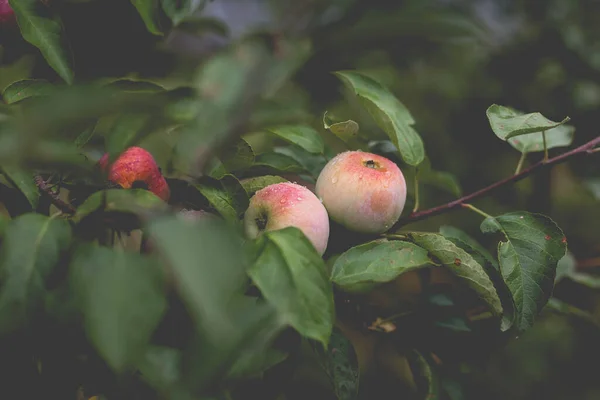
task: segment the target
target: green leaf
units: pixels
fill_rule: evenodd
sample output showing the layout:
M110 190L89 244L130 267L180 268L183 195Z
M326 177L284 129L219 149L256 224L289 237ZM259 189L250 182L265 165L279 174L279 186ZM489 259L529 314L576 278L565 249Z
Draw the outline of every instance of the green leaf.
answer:
M112 87L120 90L124 92L135 93L157 93L164 92L165 88L153 82L149 81L138 80L124 79L118 79L111 82L106 85L108 87Z
M255 159L255 155L253 149L247 141L243 139L239 139L231 146L226 147L223 152L219 156L219 158L226 170L232 172L246 169L253 165Z
M327 110L323 116L323 124L325 129L327 129L339 138L346 143L356 138L359 130L359 126L358 123L352 120L348 120L340 122L333 122L327 115Z
M358 398L359 380L359 372L358 358L354 347L351 341L343 335L342 331L334 326L329 342L329 347L324 351L322 347L317 344L311 343L313 349L319 356L319 362L327 374L336 394L337 399L342 400L354 400Z
M278 154L287 156L297 161L297 163L303 167L305 171L310 174L314 182L315 182L320 173L327 163L329 159L323 154L313 154L296 145L291 145L283 147L276 147L272 150Z
M322 138L316 130L311 127L303 125L285 125L267 129L269 132L290 143L298 146L311 153L323 153L324 149L324 143Z
M207 0L161 0L162 8L172 21L175 26L179 24L183 20L187 18L192 16L195 12L204 6Z
M180 293L193 315L201 321L205 319L209 326L215 322L215 329L221 325L232 324L227 318L228 299L241 287L245 280L245 263L241 241L221 220L211 218L201 219L192 225L179 218L172 216L152 220L148 225L148 232L159 251L165 258L173 272Z
M136 8L140 16L144 22L148 31L155 35L163 36L164 34L160 26L159 1L157 0L131 0L131 2Z
M405 163L415 166L420 164L425 156L424 145L419 135L412 127L415 122L409 111L389 90L373 79L369 77L354 71L339 71L334 73L351 89L355 92L363 105L369 112L379 127L386 132L396 147Z
M332 268L331 281L345 291L350 292L367 292L372 290L377 284L391 281L403 273L420 268L431 266L433 262L429 257L426 250L411 243L400 241L394 241L376 240L353 247L342 254L337 258Z
M229 26L223 21L219 19L207 17L191 17L182 21L177 25L177 29L189 34L199 36L208 33L213 33L223 37L230 37Z
M600 178L590 178L585 180L584 179L584 184L586 187L596 199L600 200Z
M223 216L227 220L233 222L238 222L240 217L248 207L249 202L248 195L238 180L232 175L225 175L222 179L218 180L210 178L204 178L202 183L194 185L199 191L209 202L213 208Z
M457 197L462 197L462 190L459 182L455 175L444 171L437 171L432 169L429 159L426 156L424 160L418 167L418 173L419 181L429 185L437 187L450 193Z
M166 310L167 304L163 287L161 267L155 257L145 256L131 252L118 251L109 248L89 245L81 248L74 254L70 269L70 281L78 299L78 305L83 316L87 335L101 356L117 373L121 373L136 365L143 357L148 346L152 335Z
M577 261L573 254L568 251L562 258L561 258L557 264L555 279L555 282L559 282L562 278L571 276L578 273L576 267Z
M263 376L264 372L287 359L288 354L272 348L270 348L265 351L256 352L251 349L238 355L238 356L233 365L229 370L226 378L235 380L245 378L252 378L256 377L260 378Z
M84 201L78 208L76 213L73 218L75 221L79 221L95 211L101 209L104 203L104 196L106 196L105 212L117 212L132 213L138 215L145 215L152 212L165 210L168 206L163 200L149 191L142 189L109 189L104 191L99 191L93 194Z
M18 167L8 166L3 166L2 170L7 179L25 195L31 206L34 211L37 207L39 202L40 194L39 190L34 180L33 173L24 170Z
M443 398L442 391L439 378L437 373L432 366L432 362L427 359L420 353L416 350L412 350L408 356L409 364L420 389L425 389L421 391L426 393L425 400L439 400Z
M567 147L572 144L574 137L575 127L568 125L562 125L551 129L545 132L546 140L546 145L547 149L562 147ZM513 137L507 140L511 146L522 153L539 152L544 150L544 141L542 133L537 132L535 133L527 134L517 137Z
M249 197L253 196L257 191L262 189L270 185L283 182L287 182L287 180L279 176L271 175L262 176L249 178L240 181L240 182Z
M3 92L2 95L6 104L13 104L30 97L44 96L52 92L56 87L46 80L32 79L25 79L13 83L6 87Z
M257 239L256 244L259 251L248 273L265 298L276 308L281 319L290 325L305 337L317 340L327 346L333 326L334 318L334 309L332 289L327 278L325 264L310 242L300 230L294 227L289 227L283 229L264 233Z
M498 256L500 264L500 271L513 295L517 309L517 318L516 323L519 330L523 331L531 327L537 315L547 302L552 292L558 261L566 254L567 244L563 233L557 225L549 218L543 215L524 212L514 212L495 217L486 218L481 225L482 232L487 233L502 232L507 240L498 244Z
M15 13L20 30L23 38L34 46L38 48L48 63L58 74L61 78L69 84L73 83L73 73L71 65L71 55L65 42L66 40L61 22L59 17L51 14L48 7L38 0L9 0L9 3Z
M46 291L46 280L59 262L60 258L70 245L71 239L71 229L66 220L49 218L40 214L28 213L11 220L6 229L0 253L0 274L2 285L0 292L0 331L6 333L22 327L41 304Z
M439 233L448 239L453 240L455 244L472 254L476 261L482 265L485 263L491 264L495 269L499 270L499 266L497 261L492 254L475 239L463 231L455 227L447 225L444 225L439 227ZM464 247L456 243L458 242L464 244ZM465 247L473 250L471 251L465 249Z
M74 143L76 147L80 148L84 146L91 139L95 133L96 128L96 124L94 123L85 129L75 138Z
M259 303L243 296L247 280L245 271L247 264L241 238L222 220L214 218L201 219L192 225L174 216L153 219L147 226L148 232L161 256L170 268L178 291L197 327L199 341L197 352L193 349L186 349L184 363L189 362L187 370L190 387L207 383L214 382L215 376L221 370L234 362L236 357L245 349L253 349L263 352L263 346L281 329L282 325L271 306L263 302Z
M9 226L11 219L5 214L4 213L0 213L0 241L3 239L7 228Z
M107 143L106 148L111 158L116 155L119 154L127 148L136 143L140 138L142 132L147 132L152 116L144 113L125 113L120 115L114 123L106 139Z
M493 104L486 110L486 114L493 132L502 140L506 140L512 137L536 132L540 132L555 128L569 121L569 116L560 122L555 122L548 119L538 112L526 114L509 107Z
M207 162L206 157L212 148L217 148L244 133L252 115L251 110L265 97L279 89L299 66L299 54L303 52L303 42L284 40L278 41L283 50L275 55L272 47L267 44L263 37L253 35L241 41L202 64L194 84L198 94L198 109L202 111L182 130L177 144L174 165L176 169L189 175L198 175Z
M159 346L149 346L141 359L137 365L143 379L147 382L154 388L160 391L166 391L178 382L181 376L181 352L174 348Z
M577 270L576 266L577 260L569 251L565 256L560 259L557 266L555 282L559 282L563 279L569 279L576 283L594 290L600 289L600 277L596 274L592 274Z
M512 327L516 318L516 307L512 293L501 275L499 266L497 261L487 249L486 249L473 238L461 230L451 226L441 226L439 232L449 240L472 256L485 270L492 281L501 301L503 309L503 314L501 324L501 330L505 331Z
M292 173L299 173L306 172L306 169L294 158L284 154L273 152L270 152L257 155L254 165L256 167L261 167L269 171Z
M437 259L454 274L465 282L467 286L474 290L479 296L484 301L488 304L490 311L497 316L501 316L503 312L503 308L500 299L492 282L483 267L468 253L441 235L433 233L421 233L411 232L408 236L413 242L429 251L430 254Z

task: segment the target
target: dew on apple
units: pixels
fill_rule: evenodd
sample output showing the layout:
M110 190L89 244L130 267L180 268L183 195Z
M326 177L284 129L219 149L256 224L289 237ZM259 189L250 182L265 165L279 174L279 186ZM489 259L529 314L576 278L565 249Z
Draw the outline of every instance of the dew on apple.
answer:
M326 164L318 177L315 190L327 210L330 218L348 229L363 233L382 233L388 230L399 218L404 206L406 198L406 184L403 174L395 163L384 157L374 154L361 151L348 151L339 154ZM333 185L337 181L341 185ZM369 173L364 168L370 168Z
M244 225L247 236L254 239L263 232L281 229L289 226L293 226L301 230L311 242L321 256L326 250L329 237L329 218L325 208L318 197L304 186L288 182L284 182L268 186L256 192L250 200L250 204L244 215Z

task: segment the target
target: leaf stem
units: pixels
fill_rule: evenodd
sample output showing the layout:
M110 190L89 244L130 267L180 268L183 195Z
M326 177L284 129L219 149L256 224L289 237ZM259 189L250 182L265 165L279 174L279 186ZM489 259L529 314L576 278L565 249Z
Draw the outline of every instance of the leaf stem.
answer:
M419 207L419 191L418 176L419 168L415 166L414 185L414 189L415 203L412 212L414 213L418 211Z
M548 162L549 158L547 145L546 136L546 130L542 131L543 144L544 148L544 155L543 162L546 163Z
M520 181L538 170L545 168L564 162L575 155L590 154L598 152L596 146L600 145L600 135L576 148L549 159L545 163L543 160L532 165L524 169L517 174L508 177L453 201L428 209L413 213L398 221L389 231L392 231L405 224L418 221L450 211L455 209L462 208L463 204L488 194L506 185Z
M589 152L590 154L600 152L600 147L596 148L588 150L588 154Z
M518 175L520 172L524 164L527 154L527 152L522 152L514 174L514 175Z
M466 203L465 203L461 205L463 206L461 207L471 210L480 215L486 218L492 218L492 216L490 214L486 213L480 209L470 204Z

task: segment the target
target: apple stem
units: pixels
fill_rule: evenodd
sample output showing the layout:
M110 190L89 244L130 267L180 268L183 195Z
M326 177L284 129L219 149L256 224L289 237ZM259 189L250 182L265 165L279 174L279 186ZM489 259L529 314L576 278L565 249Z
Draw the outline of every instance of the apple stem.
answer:
M418 211L419 207L419 189L418 178L419 168L415 166L414 183L414 193L415 203L412 212L414 213Z
M470 204L466 203L461 205L463 206L461 207L471 210L480 215L486 218L492 218L492 216L490 214L486 213L480 209Z
M255 221L257 226L260 231L264 230L266 228L267 222L267 218L264 216L260 216L255 219Z
M522 152L514 174L515 175L519 174L524 164L527 154L527 152Z

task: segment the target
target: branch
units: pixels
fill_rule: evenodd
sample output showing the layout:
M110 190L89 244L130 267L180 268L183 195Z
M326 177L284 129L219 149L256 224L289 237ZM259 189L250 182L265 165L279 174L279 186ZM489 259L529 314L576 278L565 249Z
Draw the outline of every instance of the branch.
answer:
M75 208L68 203L59 198L57 194L53 192L50 186L48 186L41 176L37 175L34 180L39 189L49 197L54 205L62 212L68 214L75 214L76 211Z
M538 162L516 174L458 199L445 204L417 212L412 213L406 217L398 221L390 230L396 229L405 224L418 221L456 209L464 207L465 204L477 198L484 196L497 189L508 184L517 182L527 177L537 170L555 165L564 162L569 158L576 155L597 153L598 148L595 146L600 145L600 135L594 139L574 149L549 159Z

